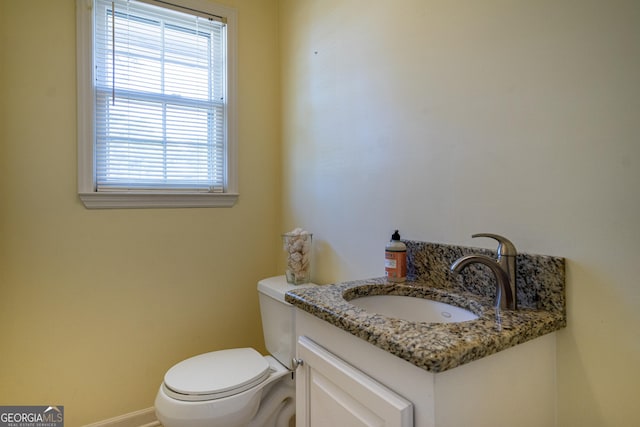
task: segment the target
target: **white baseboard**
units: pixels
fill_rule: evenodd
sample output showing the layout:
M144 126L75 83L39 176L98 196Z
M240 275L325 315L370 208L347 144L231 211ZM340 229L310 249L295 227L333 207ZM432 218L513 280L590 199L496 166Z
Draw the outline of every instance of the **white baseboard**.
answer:
M155 408L149 408L126 414L106 420L86 425L83 427L161 427L160 423L157 419L155 413Z

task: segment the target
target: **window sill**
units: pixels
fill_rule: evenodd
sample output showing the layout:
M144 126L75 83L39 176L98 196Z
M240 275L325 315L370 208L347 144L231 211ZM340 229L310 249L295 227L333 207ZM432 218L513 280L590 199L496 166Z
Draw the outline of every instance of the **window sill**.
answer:
M235 193L164 193L110 192L103 193L94 192L78 194L87 209L116 209L139 208L226 208L234 206L238 199L239 195Z

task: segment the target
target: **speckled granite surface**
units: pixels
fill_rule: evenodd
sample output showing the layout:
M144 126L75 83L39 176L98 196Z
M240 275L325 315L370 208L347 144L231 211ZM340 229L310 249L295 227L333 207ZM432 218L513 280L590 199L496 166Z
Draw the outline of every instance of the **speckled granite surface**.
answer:
M485 266L470 265L457 278L449 272L449 265L460 256L473 253L495 256L494 252L484 249L411 241L406 241L408 254L408 281L401 284L387 282L385 278L378 278L354 281L297 290L287 293L286 300L295 306L421 368L434 373L445 371L557 330L566 326L564 258L519 253L517 260L518 265L517 290L519 309L515 311L501 311L501 321L497 322L493 301L495 297L495 278ZM480 317L476 320L458 323L434 323L414 322L368 313L348 302L359 296L389 294L422 297L451 304L470 310Z

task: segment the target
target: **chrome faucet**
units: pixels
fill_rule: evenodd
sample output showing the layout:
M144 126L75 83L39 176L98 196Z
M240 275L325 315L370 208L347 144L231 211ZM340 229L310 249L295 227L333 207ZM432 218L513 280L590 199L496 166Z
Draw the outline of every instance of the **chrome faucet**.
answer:
M496 308L515 310L517 309L516 276L516 258L517 252L515 246L507 238L494 234L481 233L472 235L473 238L480 237L487 237L492 238L498 241L497 254L496 259L480 254L464 256L458 259L451 265L450 270L457 274L468 265L474 263L479 263L488 266L496 277L496 297L495 304Z

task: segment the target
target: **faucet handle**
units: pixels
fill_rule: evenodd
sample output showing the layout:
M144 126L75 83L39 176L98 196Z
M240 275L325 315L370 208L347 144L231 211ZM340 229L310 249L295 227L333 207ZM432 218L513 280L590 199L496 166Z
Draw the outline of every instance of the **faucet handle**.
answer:
M478 233L472 235L472 238L481 237L486 237L494 239L498 241L498 245L497 252L499 258L502 256L516 256L517 252L516 248L510 240L502 236L496 234L486 233Z

